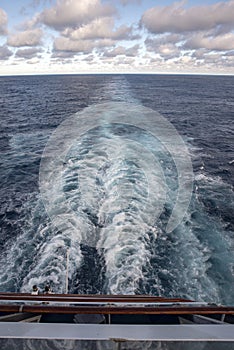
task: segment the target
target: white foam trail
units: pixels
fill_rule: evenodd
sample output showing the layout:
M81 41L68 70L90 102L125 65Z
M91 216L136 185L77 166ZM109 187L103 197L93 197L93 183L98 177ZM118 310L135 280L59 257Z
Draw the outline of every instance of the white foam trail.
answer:
M154 228L154 224L161 212L165 203L166 189L165 180L159 163L157 163L153 155L145 149L144 159L138 158L139 150L139 144L133 141L125 140L116 137L108 143L109 158L111 165L106 171L104 182L105 191L107 195L103 201L98 214L100 221L106 228L101 229L100 236L97 246L100 250L104 248L104 253L106 264L107 286L107 292L115 294L134 294L137 288L140 279L143 279L142 267L147 264L150 254L147 245L149 232L153 233L156 237L156 231Z
M107 273L109 280L108 288L113 292L133 293L139 280L142 276L142 267L146 264L149 254L145 244L141 241L146 239L147 232L151 232L165 204L167 188L161 164L155 153L151 153L144 144L131 138L130 133L147 134L161 145L161 151L169 154L176 167L178 184L176 202L167 226L167 230L172 231L182 219L189 204L192 187L192 167L188 153L183 141L174 128L169 122L156 112L142 106L121 102L110 102L88 108L62 123L53 134L43 154L40 171L40 188L47 211L54 225L61 231L66 230L65 226L68 225L72 235L79 234L80 243L104 249L107 266ZM63 187L63 178L74 174L67 172L67 163L71 165L71 170L77 171L80 204L76 202ZM76 159L74 144L80 144L82 151L75 161L71 160L71 154ZM94 217L98 218L100 227L104 226L99 234L93 222ZM135 182L135 186L129 177L129 171ZM118 282L113 282L118 274ZM121 244L118 248L116 239ZM92 139L87 136L94 134ZM129 231L129 238L125 235Z
M74 230L69 230L66 226L66 230L59 234L54 235L47 240L40 248L37 252L36 264L34 262L32 269L24 279L22 285L21 291L27 292L31 286L35 284L43 288L44 285L50 283L53 287L56 293L64 293L66 289L66 273L67 269L66 262L66 256L69 246L69 257L68 276L71 280L80 264L81 259L80 246L80 239L74 235Z
M66 225L66 229L59 231L53 230L50 223L43 214L43 208L39 199L36 202L32 202L28 205L35 206L27 226L22 234L18 236L11 246L1 258L0 264L1 268L0 281L1 290L6 291L17 291L20 289L25 292L29 292L33 284L38 284L42 290L46 283L50 283L56 292L65 292L66 266L66 253L69 247L69 257L70 255L69 270L70 279L80 265L81 256L80 249L80 240L79 235L74 235L74 231L69 229L69 225ZM39 220L39 226L37 223Z
M55 132L52 136L44 152L41 163L40 174L40 188L47 211L51 217L51 210L50 197L51 189L54 185L54 181L60 182L61 175L65 158L74 141L80 136L86 133L97 126L103 126L103 122L111 124L121 121L122 124L133 125L150 133L159 140L169 152L177 168L179 186L175 205L168 223L167 230L172 231L180 222L189 205L192 188L192 167L190 158L182 139L177 133L173 126L169 122L156 112L139 105L134 105L120 102L118 103L111 102L100 105L89 107L75 117L69 118L57 128ZM64 212L69 213L73 213L64 199ZM53 221L56 227L56 217L53 217ZM64 195L61 190L61 199Z

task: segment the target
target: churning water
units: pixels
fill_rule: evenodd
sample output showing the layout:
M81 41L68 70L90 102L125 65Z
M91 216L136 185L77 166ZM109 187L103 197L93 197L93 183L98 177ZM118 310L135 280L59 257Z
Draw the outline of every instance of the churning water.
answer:
M64 292L67 255L69 253L69 292L76 293L152 294L168 297L186 297L198 300L234 304L233 283L234 262L233 243L233 168L234 164L233 145L233 77L140 75L92 75L88 76L58 76L2 77L0 81L1 128L0 137L1 173L1 188L0 285L1 291L29 291L34 283L43 288L45 283L50 283L55 292Z

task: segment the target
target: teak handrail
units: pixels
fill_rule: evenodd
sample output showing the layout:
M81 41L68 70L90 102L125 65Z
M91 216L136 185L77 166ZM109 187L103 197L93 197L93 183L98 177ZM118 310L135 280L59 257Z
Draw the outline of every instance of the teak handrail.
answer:
M71 314L138 314L175 314L179 315L190 314L198 314L202 315L213 314L234 314L234 307L216 306L203 306L199 307L187 306L176 306L146 307L133 307L113 306L109 305L105 306L55 306L46 304L34 305L30 305L0 304L0 312L13 312L15 313L20 312L35 313L46 314L50 313Z
M50 313L69 314L153 314L178 314L176 315L195 314L205 315L212 314L234 314L234 307L230 306L222 306L213 304L199 303L190 300L179 298L169 298L141 295L88 295L66 294L46 294L32 295L28 293L0 293L0 312L6 312L23 313L21 312L46 314ZM64 303L63 306L55 303ZM141 303L147 305L140 305Z

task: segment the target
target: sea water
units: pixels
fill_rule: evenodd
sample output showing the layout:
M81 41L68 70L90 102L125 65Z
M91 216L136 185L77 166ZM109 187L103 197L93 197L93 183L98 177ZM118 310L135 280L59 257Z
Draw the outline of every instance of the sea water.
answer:
M29 292L34 283L42 289L49 282L56 293L65 292L67 266L70 293L145 294L168 297L183 297L201 301L234 304L233 283L234 279L233 226L234 197L233 192L233 135L234 100L233 93L234 78L226 76L126 75L57 75L51 76L0 77L0 115L1 119L0 140L0 196L1 200L0 215L1 224L0 245L0 290L11 292ZM173 218L173 209L178 201L179 205Z

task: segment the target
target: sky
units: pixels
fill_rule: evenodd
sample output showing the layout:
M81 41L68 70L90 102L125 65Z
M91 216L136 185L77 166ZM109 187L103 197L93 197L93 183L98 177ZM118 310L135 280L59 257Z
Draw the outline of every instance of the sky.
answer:
M221 1L209 0L202 1L188 0L176 1L146 0L0 0L0 75L23 74L104 73L148 73L211 74L229 74L234 75L234 0Z

